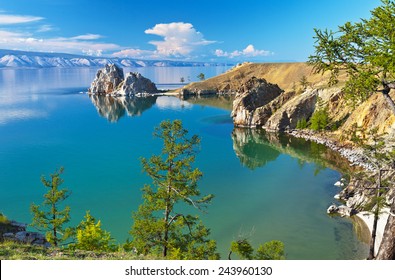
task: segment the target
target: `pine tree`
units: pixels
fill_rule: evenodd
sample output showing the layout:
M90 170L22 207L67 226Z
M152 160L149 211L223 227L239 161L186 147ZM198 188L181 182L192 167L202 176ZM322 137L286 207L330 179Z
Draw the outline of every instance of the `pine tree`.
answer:
M382 0L382 5L374 9L371 13L371 18L367 19L363 19L359 22L353 23L348 22L341 26L336 31L315 29L316 37L315 50L315 54L310 56L308 62L312 65L317 73L329 71L331 74L329 84L337 84L339 75L344 70L347 74L348 79L343 89L347 97L351 100L354 105L365 100L374 93L380 91L383 95L393 113L395 114L395 104L389 94L390 90L395 88L395 62L394 58L395 46L395 3L391 0Z
M68 238L68 229L64 229L64 225L70 220L70 207L66 206L62 211L60 208L60 204L69 197L70 193L67 189L59 189L59 187L64 182L61 176L64 170L63 167L49 176L52 177L48 180L42 175L41 180L42 184L49 190L44 195L44 200L42 205L31 204L31 211L33 215L33 219L32 226L37 228L38 230L46 232L46 238L52 245L57 246L63 241Z
M115 246L111 237L110 233L102 229L100 220L96 222L96 220L90 213L88 210L84 218L76 228L75 232L77 243L70 247L77 249L92 251L115 251Z
M202 172L198 169L193 169L192 165L195 160L196 149L200 142L199 137L195 135L190 138L187 137L188 131L184 129L180 120L164 121L155 129L154 136L163 141L162 154L153 156L149 159L142 158L143 170L153 179L153 186L147 185L143 188L143 202L133 215L134 223L130 232L133 239L129 245L142 254L149 254L160 255L164 258L189 259L213 259L218 258L215 241L208 239L210 231L202 223L198 217L182 213L179 204L184 203L198 209L206 206L212 200L213 194L201 198L197 183L202 176Z

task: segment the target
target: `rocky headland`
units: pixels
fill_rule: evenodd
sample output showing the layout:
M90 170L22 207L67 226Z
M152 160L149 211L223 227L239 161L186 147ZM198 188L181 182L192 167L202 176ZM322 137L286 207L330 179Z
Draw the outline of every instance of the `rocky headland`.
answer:
M314 73L312 67L304 63L272 63L264 64L244 63L233 68L225 73L202 82L191 83L178 92L182 96L213 94L233 94L235 97L231 114L235 127L258 129L262 128L267 131L288 133L296 137L320 143L339 153L342 157L348 160L350 166L357 168L346 175L350 178L343 183L339 192L336 197L339 201L338 205L330 206L328 212L351 216L357 213L369 224L366 210L372 209L377 192L376 188L379 172L383 182L389 182L390 187L386 188L383 195L390 205L395 196L395 189L392 185L395 177L395 172L393 166L384 166L385 172L380 172L378 166L382 166L366 147L377 143L377 135L380 135L381 152L389 152L395 150L395 117L388 106L384 96L380 93L373 94L366 101L358 103L355 107L351 106L342 90L347 73L340 73L339 82L336 86L328 86L328 74L323 75ZM314 113L324 111L326 115L325 129L313 130L307 127ZM381 216L381 224L385 224L388 213ZM391 90L390 95L395 100L395 91ZM300 127L301 122L305 127ZM253 167L257 163L251 163Z
M120 96L139 96L148 94L157 93L158 90L153 82L147 78L143 77L140 73L136 72L131 72L126 74L126 78L124 75L123 69L115 64L107 64L106 66L98 71L95 78L92 83L88 91L91 94L105 95Z

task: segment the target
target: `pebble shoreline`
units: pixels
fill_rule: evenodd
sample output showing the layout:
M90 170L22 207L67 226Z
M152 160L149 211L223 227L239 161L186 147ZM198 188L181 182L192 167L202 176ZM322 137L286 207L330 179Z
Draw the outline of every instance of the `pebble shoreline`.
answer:
M322 144L333 150L338 152L349 161L351 166L359 166L368 171L374 171L375 167L370 163L368 161L367 157L363 154L363 150L359 148L348 148L341 146L333 141L328 139L326 139L321 136L317 135L310 131L302 130L292 130L287 132L288 134L298 138L302 138L304 139L313 141L317 143Z

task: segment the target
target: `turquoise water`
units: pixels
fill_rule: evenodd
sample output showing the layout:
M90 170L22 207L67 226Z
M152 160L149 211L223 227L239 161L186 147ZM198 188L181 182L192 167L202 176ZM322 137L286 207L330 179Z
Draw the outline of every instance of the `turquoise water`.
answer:
M71 206L72 222L77 225L88 209L119 242L126 241L132 223L131 212L136 210L141 200L140 188L150 180L142 173L139 159L160 152L161 142L152 137L153 128L164 119L181 119L188 130L202 138L201 149L195 165L205 174L199 185L203 194L213 193L215 198L207 213L200 216L212 231L212 238L216 239L222 257L226 258L230 241L241 235L250 239L254 245L274 239L284 241L288 259L344 259L365 258L367 246L359 241L349 219L327 217L326 208L334 201L333 196L340 190L332 184L342 175L322 158L329 153L324 147L304 141L240 129L234 130L228 110L210 106L210 100L204 100L200 106L198 101L181 101L174 97L162 97L140 100L95 99L79 92L85 91L95 73L95 69L42 69L38 70L0 70L0 211L19 221L30 222L29 204L33 201L39 204L44 190L40 182L40 175L48 175L61 166L65 167L64 186L73 192L67 203ZM172 78L154 81L164 83L175 83L179 75L186 76L197 69L185 69ZM222 69L210 69L212 76Z

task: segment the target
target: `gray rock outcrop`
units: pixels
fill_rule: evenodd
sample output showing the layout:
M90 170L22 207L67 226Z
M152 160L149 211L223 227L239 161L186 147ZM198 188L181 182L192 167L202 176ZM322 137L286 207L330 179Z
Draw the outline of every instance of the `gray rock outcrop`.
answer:
M12 241L20 243L35 245L38 245L46 247L51 247L50 243L48 242L43 234L36 232L31 232L26 230L28 224L21 223L14 221L8 221L0 223L0 241Z
M241 85L233 103L233 109L231 115L233 119L235 126L244 127L256 127L259 123L253 122L254 114L257 108L261 107L269 103L283 92L277 85L269 83L266 80L253 77L245 83L246 84Z
M46 239L44 235L40 233L35 232L23 231L18 231L20 232L12 233L7 233L3 234L4 241L5 240L12 241L22 243L34 245L38 245L46 247L50 247L51 245Z
M268 119L264 126L265 129L275 131L282 131L296 128L297 122L302 119L309 119L313 113L315 109L318 94L318 90L307 90L301 94L296 96L287 102Z
M143 77L140 73L135 72L131 72L127 74L126 79L124 76L123 69L114 64L108 64L102 69L98 70L97 74L88 91L90 94L107 95L112 95L135 96L141 94L154 93L158 91L154 83L147 78Z
M128 73L125 79L122 83L120 87L121 87L119 94L128 96L135 95L139 93L154 93L158 91L155 84L150 80L147 78L143 77L140 73L136 72L132 72Z
M89 89L89 93L96 94L110 94L115 93L118 89L119 85L123 82L124 78L123 70L115 64L108 64L102 69L98 70L96 76Z
M327 209L327 213L330 214L338 214L342 216L342 217L346 216L350 216L356 213L353 209L345 205L342 205L338 206L334 204L333 204Z

